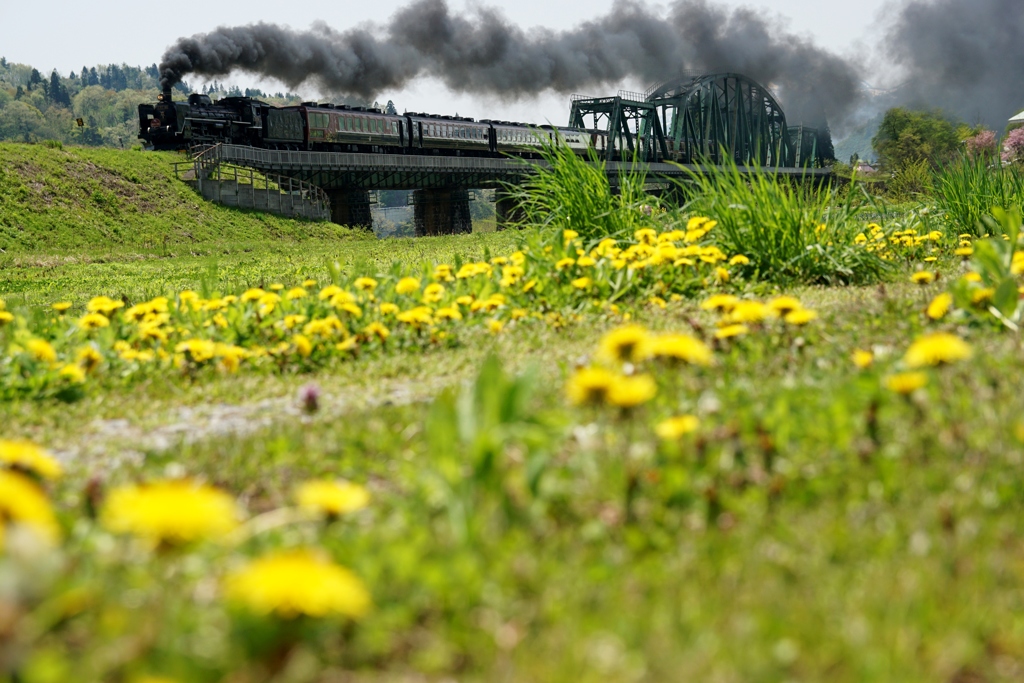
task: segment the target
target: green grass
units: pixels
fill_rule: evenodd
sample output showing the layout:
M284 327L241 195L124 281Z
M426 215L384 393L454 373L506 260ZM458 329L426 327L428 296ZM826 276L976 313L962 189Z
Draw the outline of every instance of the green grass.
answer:
M1024 175L1016 165L1002 166L997 158L978 157L961 157L940 168L935 175L935 194L938 205L948 216L948 224L952 236L960 233L978 236L987 232L981 221L993 206L1007 209L1024 206Z
M149 153L74 147L55 149L43 145L0 144L0 248L5 254L30 253L73 255L83 252L94 254L128 248L144 254L176 255L230 241L234 245L256 244L270 240L296 243L312 239L342 241L365 236L359 232L331 224L284 219L270 214L234 210L203 201L199 195L174 177L171 163L185 158L173 153Z

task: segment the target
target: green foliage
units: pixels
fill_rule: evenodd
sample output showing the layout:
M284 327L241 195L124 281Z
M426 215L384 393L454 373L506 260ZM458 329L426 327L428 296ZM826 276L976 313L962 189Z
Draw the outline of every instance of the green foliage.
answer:
M1024 206L1024 173L1017 165L1002 165L996 156L993 166L990 160L980 156L972 158L965 155L940 166L935 176L935 195L939 205L949 219L947 224L951 234L961 234L980 235L979 228L983 225L982 220L993 207Z
M720 167L708 167L691 173L689 183L697 189L688 210L715 218L718 242L727 253L744 255L751 261L747 268L755 278L778 283L861 283L874 281L886 272L885 263L875 256L854 246L854 239L863 227L854 222L858 209L852 205L852 194L848 193L845 201L829 187L812 189L806 181L797 181L766 171L742 172L734 162Z
M1016 332L1019 328L1024 310L1019 293L1014 257L1021 232L1022 219L1019 209L1006 210L1000 207L992 207L989 214L982 219L982 229L996 237L975 241L973 245L972 270L980 276L982 288L990 295L983 298L977 296L979 289L975 284L963 278L956 280L951 287L955 305L959 309L973 313L985 320L1004 325Z
M892 169L898 169L910 164L925 161L931 164L938 164L949 160L960 147L961 139L958 135L956 123L937 112L919 111L898 107L887 111L876 134L872 140L872 145L881 162Z
M618 192L612 191L603 163L592 153L587 161L559 141L549 142L542 140L542 154L548 165L539 167L537 173L531 176L521 190L514 190L514 195L525 216L525 222L533 225L574 231L586 240L607 237L632 236L633 232L648 223L640 210L642 205L657 203L644 192L645 175L639 172L620 175Z
M929 193L933 189L931 165L927 159L920 159L915 161L908 161L895 169L887 186L888 193L897 201L908 201Z

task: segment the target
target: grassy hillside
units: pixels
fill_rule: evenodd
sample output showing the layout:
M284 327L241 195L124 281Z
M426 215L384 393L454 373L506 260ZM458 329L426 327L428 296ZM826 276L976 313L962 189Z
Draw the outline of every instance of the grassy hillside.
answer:
M282 219L276 216L221 207L204 201L185 184L175 179L171 164L183 158L176 154L84 148L52 149L44 145L0 144L0 249L7 253L80 253L125 248L162 253L181 252L183 247L229 240L235 246L269 240L346 239L361 237L365 234L331 224Z

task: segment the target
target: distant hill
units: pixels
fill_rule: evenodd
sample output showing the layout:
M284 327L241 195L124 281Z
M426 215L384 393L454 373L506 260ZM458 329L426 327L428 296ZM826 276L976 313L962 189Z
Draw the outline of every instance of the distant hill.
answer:
M165 253L179 253L190 246L229 241L235 245L273 240L362 239L366 234L328 223L312 223L223 207L205 201L186 184L176 179L170 163L184 158L176 154L75 147L60 148L43 145L0 143L0 250L4 253L57 253L96 252L108 247L128 247Z

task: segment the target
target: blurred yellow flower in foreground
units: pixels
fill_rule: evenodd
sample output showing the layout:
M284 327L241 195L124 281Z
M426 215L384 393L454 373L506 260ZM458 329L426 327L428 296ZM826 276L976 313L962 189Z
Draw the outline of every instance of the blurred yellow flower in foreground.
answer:
M157 542L177 544L225 535L238 525L238 511L234 501L228 494L209 486L186 480L175 480L147 484L123 486L111 492L101 512L101 522L109 531L135 535Z
M697 430L699 426L699 419L692 415L683 415L670 418L663 421L656 425L655 430L656 434L662 439L668 441L676 440L687 434L691 433Z
M638 325L627 325L613 330L604 335L599 344L598 357L605 361L614 363L623 362L636 362L644 359L647 355L650 336L646 329Z
M59 537L59 528L49 502L41 489L29 478L21 474L0 469L0 548L6 525L13 524L22 525L36 533L42 539L49 542L55 542Z
M898 394L907 395L927 385L928 381L928 376L922 372L907 372L891 375L885 378L885 386L890 390Z
M658 358L681 361L689 364L705 366L711 365L713 359L711 351L704 342L691 336L683 334L666 334L653 337L648 343L647 348L649 355Z
M27 340L26 347L31 355L38 361L50 363L55 363L57 359L56 351L50 343L41 339L36 338Z
M947 314L953 303L953 298L951 294L947 292L938 295L930 302L927 308L926 313L929 318L933 320L937 320L942 318Z
M296 497L299 506L304 509L325 513L330 516L336 516L361 509L368 505L370 498L369 493L361 486L345 481L326 481L322 480L305 482L297 488Z
M926 285L934 282L936 278L936 273L929 271L919 271L912 274L911 281L916 284Z
M31 442L0 439L0 465L30 472L43 478L54 479L62 475L62 469L58 462L44 449Z
M566 385L566 392L570 402L576 405L591 404L599 404L604 402L615 379L616 375L607 369L598 367L590 367L579 369Z
M904 357L904 361L910 368L916 368L946 364L968 359L972 356L972 349L967 343L953 334L938 332L919 337L910 347Z
M872 365L874 360L874 356L872 352L860 349L856 349L852 354L851 359L855 366L861 369L864 369Z
M404 277L398 281L395 288L395 292L400 295L408 294L419 290L421 284L419 279L411 277Z
M750 329L746 326L741 324L732 324L718 329L715 333L715 337L718 339L725 339L744 335L748 333Z
M633 408L643 404L654 398L657 392L657 386L652 376L645 374L636 376L617 376L608 391L607 400L609 404L623 408Z
M790 312L784 316L784 321L788 324L796 326L801 326L809 323L818 318L818 315L814 310L801 308Z
M286 619L303 615L313 617L346 616L358 618L367 613L371 605L369 594L361 580L346 569L311 551L299 550L277 553L255 560L226 579L224 586L226 596L232 602L259 614L273 614Z

